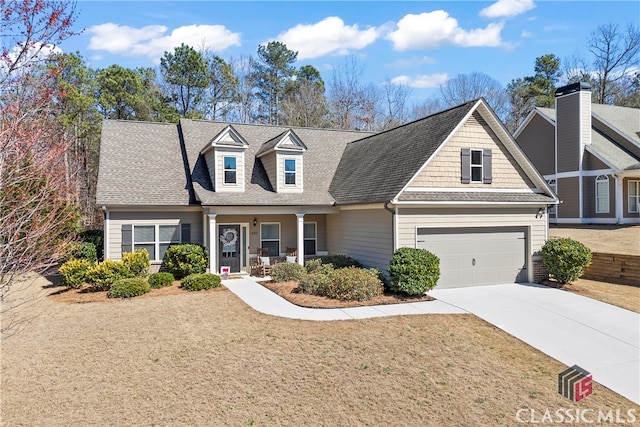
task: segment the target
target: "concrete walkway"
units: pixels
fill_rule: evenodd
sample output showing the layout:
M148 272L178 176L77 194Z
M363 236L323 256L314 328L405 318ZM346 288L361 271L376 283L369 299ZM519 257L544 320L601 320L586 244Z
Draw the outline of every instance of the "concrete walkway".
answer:
M301 307L293 304L249 278L222 280L223 285L254 309L262 313L282 317L294 319L321 321L359 319L398 315L427 314L439 314L466 313L461 309L441 301L431 301L401 304L395 304L360 307L324 309L317 309Z
M533 284L509 284L466 288L435 290L428 293L441 301L454 305L483 319L568 366L577 365L591 372L595 381L636 403L640 404L640 314L569 292Z
M294 319L321 321L359 319L398 315L472 313L568 366L577 365L592 373L594 380L636 403L640 404L640 314L568 292L539 285L512 284L437 290L428 293L438 300L426 302L349 308L321 309L304 308L295 305L248 278L223 280L225 286L255 310L266 314Z

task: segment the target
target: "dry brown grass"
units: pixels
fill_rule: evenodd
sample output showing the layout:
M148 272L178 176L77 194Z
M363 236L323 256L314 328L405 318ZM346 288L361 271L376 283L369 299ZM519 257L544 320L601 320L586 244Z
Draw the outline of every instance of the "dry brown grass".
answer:
M569 237L584 244L594 252L636 255L640 255L640 225L623 226L615 225L595 225L561 226L551 225L549 229L549 237Z
M579 279L571 284L568 284L561 287L564 290L575 293L639 313L640 313L640 287L635 286L609 283L583 279ZM543 284L554 287L560 287L554 280L543 281Z
M35 317L29 327L2 343L2 424L9 426L196 425L372 425L477 426L516 425L515 412L522 407L534 408L539 415L544 409L573 408L640 410L638 406L596 383L593 395L575 404L556 393L556 374L566 367L478 318L468 315L427 315L326 322L295 321L255 313L225 288L191 293L169 288L167 295L77 304L61 302L58 297L44 297L22 314Z

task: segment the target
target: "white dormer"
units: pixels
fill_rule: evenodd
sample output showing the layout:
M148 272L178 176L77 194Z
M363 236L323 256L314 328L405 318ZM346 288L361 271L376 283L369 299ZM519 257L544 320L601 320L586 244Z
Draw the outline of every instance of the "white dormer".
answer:
M213 186L215 192L243 192L245 189L245 152L248 144L242 137L233 127L229 125L213 138L201 152L205 159Z
M293 130L288 130L269 141L266 141L256 155L262 162L271 183L275 191L279 193L303 193L303 154L307 148Z

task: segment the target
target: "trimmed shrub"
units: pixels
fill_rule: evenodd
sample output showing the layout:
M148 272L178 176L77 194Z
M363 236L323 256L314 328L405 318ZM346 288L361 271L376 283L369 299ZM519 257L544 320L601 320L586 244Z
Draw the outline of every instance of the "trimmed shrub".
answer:
M311 272L302 277L299 283L297 290L302 293L316 295L325 295L326 289L329 283L329 275L333 268L332 264L323 264L320 262L317 267Z
M582 276L585 267L590 266L592 255L590 249L580 242L569 238L555 238L547 240L541 251L544 265L547 267L550 276L562 284L568 284L576 280Z
M272 281L278 282L295 281L299 281L306 273L305 268L297 263L292 263L285 262L281 263L277 263L272 269L271 277Z
M435 287L440 277L439 258L429 251L423 249L409 248L405 247L397 249L392 258L388 270L390 277L390 289L395 292L403 293L414 296L422 295Z
M148 282L141 278L134 278L122 279L115 282L110 288L107 293L107 298L129 298L141 295L149 292L151 288Z
M149 255L146 249L138 249L137 251L124 253L122 255L122 261L124 265L130 272L132 277L144 277L148 276L149 266L150 268L150 262Z
M92 243L95 247L97 251L97 255L98 259L102 260L103 256L104 233L103 230L96 229L92 230L85 230L78 235L83 242Z
M165 263L167 270L173 274L178 279L194 274L198 274L205 273L208 263L208 255L206 249L196 244L180 244L170 246L165 253Z
M86 259L71 259L60 266L59 271L62 277L62 284L70 288L80 288L84 282L88 270L93 264L92 262Z
M150 275L148 279L148 283L150 284L151 288L160 288L170 286L172 285L175 279L171 273L167 272L157 272L159 273L154 273Z
M324 290L324 295L330 298L353 301L351 300L364 301L383 294L383 283L378 279L378 270L370 270L354 267L346 267L331 271L328 275L329 282Z
M82 259L87 260L93 263L97 262L97 252L96 247L93 243L85 242L76 242L72 244L71 249L68 256L68 259Z
M305 264L305 268L307 272L308 273L312 273L323 264L321 258L315 258L308 260Z
M362 266L360 262L346 255L340 254L334 255L328 255L320 257L322 264L332 264L335 269L338 269L346 267L356 267L361 268Z
M85 280L97 291L105 291L109 289L113 283L119 280L132 277L132 274L122 261L115 261L109 259L94 265L86 272Z
M196 291L210 289L215 288L220 286L221 282L220 276L212 274L207 274L195 273L197 274L192 274L182 279L180 286L182 288L191 291Z

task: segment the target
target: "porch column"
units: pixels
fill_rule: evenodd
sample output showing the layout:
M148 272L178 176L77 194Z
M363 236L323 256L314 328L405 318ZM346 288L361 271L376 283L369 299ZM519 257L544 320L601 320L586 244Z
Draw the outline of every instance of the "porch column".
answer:
M217 273L216 257L217 253L217 239L216 222L216 218L217 214L213 213L208 213L209 221L209 228L208 226L209 234L209 272L213 274Z
M623 176L618 176L620 175L613 174L615 181L615 208L616 224L622 224L624 216L623 211Z
M297 252L298 264L304 266L304 215L305 214L301 213L296 214L297 218Z
M202 245L206 247L208 245L207 236L208 236L207 231L208 220L207 215L206 213L203 213L202 224Z

